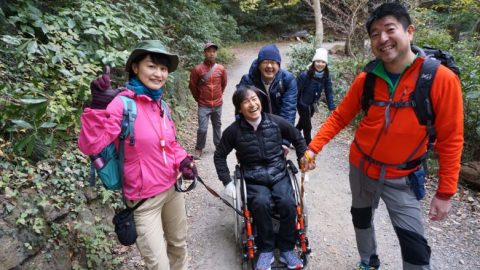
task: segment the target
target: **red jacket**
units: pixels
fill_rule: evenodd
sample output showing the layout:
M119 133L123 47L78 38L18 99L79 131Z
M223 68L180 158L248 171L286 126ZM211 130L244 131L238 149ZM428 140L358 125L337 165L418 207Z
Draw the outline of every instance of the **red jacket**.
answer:
M439 179L437 194L443 197L451 197L457 190L461 154L463 146L463 106L461 85L457 76L441 64L434 79L431 91L431 99L435 116L435 127L437 134L435 150L438 155L439 167L438 173ZM425 141L412 159L420 157L426 150L426 127L419 124L413 108L391 108L389 129L385 129L385 107L371 106L366 116L361 119L356 130L354 139L365 153L369 153L371 157L384 163L396 164L403 163L418 145ZM309 145L310 149L317 153L361 111L361 102L366 73L362 72L355 79L345 97L336 109L321 127L317 134ZM392 98L393 101L407 101L415 86L424 59L418 56L411 66L407 68L400 78ZM387 83L382 79L376 76L375 87L375 100L389 101L389 95ZM378 179L380 175L380 167L365 160L363 171L371 178ZM352 142L350 149L350 162L359 169L362 155ZM394 167L387 167L386 178L396 178L408 175L413 170L400 170Z
M190 77L189 88L194 98L199 105L205 107L215 107L223 105L222 99L223 93L227 84L227 74L225 69L223 65L217 63L217 66L206 81L204 82L201 81L202 77L209 72L214 63L205 61L197 66L191 71Z

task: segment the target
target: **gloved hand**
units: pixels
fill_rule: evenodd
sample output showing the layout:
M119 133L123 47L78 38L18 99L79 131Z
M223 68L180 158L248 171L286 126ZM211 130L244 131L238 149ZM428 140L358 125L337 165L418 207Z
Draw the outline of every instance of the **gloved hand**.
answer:
M235 186L233 182L234 181L230 181L225 187L224 192L225 195L229 197L234 198L236 191Z
M180 164L180 165L179 169L182 174L183 178L188 180L192 180L198 176L197 168L196 167L192 156L187 156Z
M111 85L110 74L110 67L106 66L103 74L96 79L91 82L90 87L91 91L92 99L90 106L90 108L95 109L105 109L111 101L121 90L117 89L112 89Z

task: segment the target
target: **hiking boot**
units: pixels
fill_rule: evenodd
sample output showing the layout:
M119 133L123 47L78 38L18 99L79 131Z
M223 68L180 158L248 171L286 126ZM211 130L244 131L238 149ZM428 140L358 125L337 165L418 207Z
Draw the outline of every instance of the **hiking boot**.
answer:
M289 251L283 252L281 252L279 260L283 263L287 265L288 269L302 269L303 267L303 262L293 250Z
M200 149L195 149L194 154L193 156L194 160L201 160L202 152L202 150Z
M355 270L380 270L380 261L378 257L378 255L371 255L369 262L369 264L367 264L363 262L359 262L356 267Z
M271 270L271 265L274 261L274 253L272 252L262 252L264 253L260 253L258 258L256 266L256 270Z

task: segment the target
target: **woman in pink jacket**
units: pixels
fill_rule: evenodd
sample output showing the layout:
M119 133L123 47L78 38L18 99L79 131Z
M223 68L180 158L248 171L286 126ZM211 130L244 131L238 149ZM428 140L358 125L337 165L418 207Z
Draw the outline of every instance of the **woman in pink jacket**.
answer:
M178 64L178 56L167 52L161 42L157 40L141 41L130 55L125 66L129 76L125 90L117 94L130 97L136 102L137 114L134 124L134 145L130 145L130 139L125 139L124 194L128 205L132 206L142 199L148 199L133 212L138 236L136 243L148 269L187 269L187 255L186 236L187 228L184 195L175 191L176 178L181 172L186 179L193 179L197 174L193 159L176 140L174 124L169 107L161 99L168 74L176 69ZM110 78L108 73L91 83L92 95L91 106L84 111L81 117L82 126L78 142L79 148L84 154L91 155L97 154L110 143L115 142L118 149L121 120L124 107L121 97L114 97L116 93L110 86Z

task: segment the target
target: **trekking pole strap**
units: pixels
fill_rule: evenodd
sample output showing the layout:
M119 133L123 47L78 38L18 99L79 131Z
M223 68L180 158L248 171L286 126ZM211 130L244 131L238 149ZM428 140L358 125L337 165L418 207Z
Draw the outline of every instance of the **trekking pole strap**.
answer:
M229 207L233 209L238 215L243 217L243 213L239 210L235 208L235 207L222 197L214 190L205 184L205 183L198 175L197 177L197 181L204 185L207 190L208 191L214 196L218 198L225 204Z

